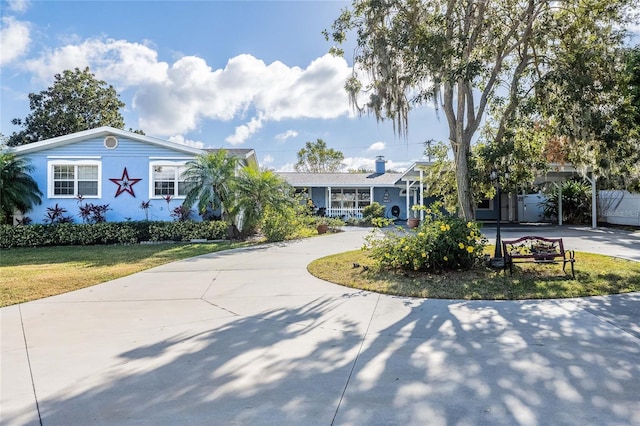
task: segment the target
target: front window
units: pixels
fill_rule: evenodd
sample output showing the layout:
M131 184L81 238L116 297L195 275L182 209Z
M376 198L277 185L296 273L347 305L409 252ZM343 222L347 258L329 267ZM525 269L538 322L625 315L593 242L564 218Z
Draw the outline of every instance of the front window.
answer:
M491 210L493 209L492 200L485 198L479 201L478 201L476 206L477 210Z
M182 165L160 165L156 164L152 166L152 195L159 198L168 196L175 197L185 197L189 189L187 183L182 176L182 175L186 168Z
M66 163L51 163L50 168L49 193L52 197L70 198L79 196L99 198L100 176L99 164Z
M361 210L363 208L371 204L370 191L369 189L332 189L331 196L331 209Z

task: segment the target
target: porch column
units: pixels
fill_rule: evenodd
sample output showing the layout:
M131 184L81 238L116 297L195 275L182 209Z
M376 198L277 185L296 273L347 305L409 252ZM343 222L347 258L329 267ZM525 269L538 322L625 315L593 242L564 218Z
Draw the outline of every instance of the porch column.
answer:
M558 225L561 226L563 225L563 213L562 192L562 184L561 182L558 186L559 191L558 194Z
M592 217L592 228L595 229L597 228L597 193L596 184L597 178L593 173L590 179L587 175L587 178L591 184L592 194L592 213L591 211Z
M371 205L374 201L374 188L372 185L370 188L370 203ZM383 201L384 203L384 200Z
M410 216L410 194L409 189L410 191L410 185L408 179L406 182L406 218L408 219Z
M421 208L423 206L424 198L424 191L423 174L424 172L421 167L419 170L420 180L420 204ZM424 220L424 210L420 210L420 217L421 221Z
M331 188L330 185L327 189L328 192L327 197L327 216L330 217L332 216L331 207L332 207L331 198Z

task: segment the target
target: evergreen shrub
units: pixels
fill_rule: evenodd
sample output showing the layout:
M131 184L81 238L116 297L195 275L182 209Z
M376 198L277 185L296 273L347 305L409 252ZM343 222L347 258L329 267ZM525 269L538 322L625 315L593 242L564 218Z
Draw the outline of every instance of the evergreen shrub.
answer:
M294 208L289 207L277 210L269 206L264 209L262 218L259 227L266 240L270 242L276 242L283 241L297 234L303 226L303 221L308 215L303 214L298 217L299 212Z
M14 226L10 225L0 225L0 248L50 246L77 245L116 244L132 244L143 241L189 241L193 239L202 239L211 240L224 239L227 234L227 225L222 221L194 222L190 221L180 222L171 222L130 221L126 222L104 222L91 224L87 223L78 224L72 223L42 224Z

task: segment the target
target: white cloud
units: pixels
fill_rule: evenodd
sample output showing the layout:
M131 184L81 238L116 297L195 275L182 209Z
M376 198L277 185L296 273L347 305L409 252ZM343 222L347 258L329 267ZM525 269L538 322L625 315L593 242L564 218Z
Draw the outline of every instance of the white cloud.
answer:
M358 170L363 169L375 171L375 158L357 157L348 157L344 159L343 164L345 164L344 170ZM395 162L390 160L386 160L385 164L385 168L387 171L392 170L396 171L401 172L405 171L412 163L406 162Z
M7 5L8 5L7 9L13 12L20 13L24 12L30 7L31 1L29 0L7 0Z
M344 59L327 54L315 60L304 70L297 67L289 68L279 63L272 64L269 68L274 67L273 77L277 79L276 84L264 87L256 97L256 108L264 112L267 119L279 120L293 118L334 118L341 115L346 115L351 113L348 101L348 97L344 89L344 84L351 71ZM271 74L272 70L266 69L267 73Z
M269 154L268 154L263 157L262 162L265 166L266 165L273 163L275 160L273 156Z
M197 141L186 139L181 135L176 135L168 138L168 140L172 142L181 144L200 149L204 148L205 144L201 141Z
M256 132L263 127L263 123L261 118L253 117L250 122L244 125L236 127L234 134L226 138L226 141L233 145L238 145L243 143Z
M295 171L293 163L286 163L278 169L276 170L279 172L293 172Z
M138 127L149 133L166 136L185 133L195 129L206 119L228 121L244 117L250 110L253 117L247 124L239 127L227 140L233 144L240 144L260 129L264 122L288 119L309 118L328 119L352 114L344 87L345 81L352 71L344 59L327 54L313 61L305 68L290 66L278 61L269 64L248 54L244 54L231 58L223 69L212 69L201 57L185 56L170 64L158 60L157 52L146 44L110 39L89 39L78 43L68 43L64 46L47 51L38 57L25 62L25 67L44 83L52 82L54 75L68 69L89 67L96 76L119 89L132 87L135 92L131 106L139 115ZM293 133L286 132L285 137L292 137Z
M0 65L5 65L15 60L26 53L31 40L30 35L30 28L28 22L19 21L11 17L2 17L2 27L0 30Z
M386 165L386 170L393 170L401 173L406 171L413 163L411 162L396 162L389 160L387 160Z
M244 116L249 110L255 111L254 118L247 124L236 129L236 133L227 140L234 144L242 143L253 134L267 121L303 118L321 118L326 119L351 114L347 96L343 88L345 79L351 73L346 61L326 55L313 61L307 68L289 67L278 61L268 65L251 55L243 54L230 59L224 69L212 70L203 59L191 56L181 58L167 70L167 80L142 86L137 92L134 99L134 108L138 110L140 117L140 127L147 131L162 134L180 133L196 129L203 118L226 121ZM294 133L286 132L287 138Z
M26 68L44 82L51 82L55 74L69 69L90 67L91 71L99 78L114 86L127 87L156 82L161 82L167 79L168 64L157 61L157 52L143 44L111 39L104 40L96 39L90 39L78 44L70 44L43 53L39 58L26 61Z
M297 131L293 130L287 130L286 132L282 133L279 134L275 136L275 139L282 142L286 141L287 139L297 137L299 133Z
M370 151L381 151L385 149L385 143L380 141L371 145L368 149Z
M343 160L343 164L345 165L344 170L358 170L362 169L371 170L375 170L375 158L353 157L348 157Z

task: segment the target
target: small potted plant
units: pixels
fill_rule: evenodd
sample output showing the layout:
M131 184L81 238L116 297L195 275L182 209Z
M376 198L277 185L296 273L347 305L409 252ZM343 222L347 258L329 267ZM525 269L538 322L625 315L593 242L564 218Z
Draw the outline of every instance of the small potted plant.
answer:
M329 229L329 224L328 224L326 219L324 218L320 218L320 220L318 220L318 226L315 228L318 230L318 234L326 234Z
M411 212L411 217L408 218L407 222L407 226L410 228L415 228L419 226L421 221L419 217L418 211L423 210L423 206L417 205L413 205L411 209L412 213Z

